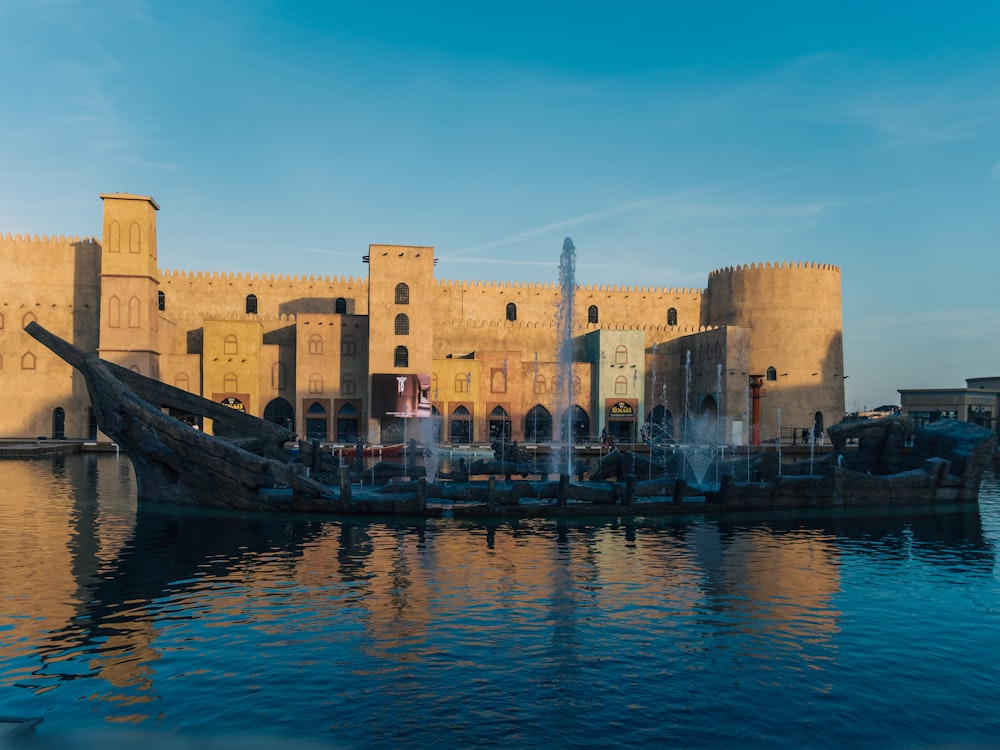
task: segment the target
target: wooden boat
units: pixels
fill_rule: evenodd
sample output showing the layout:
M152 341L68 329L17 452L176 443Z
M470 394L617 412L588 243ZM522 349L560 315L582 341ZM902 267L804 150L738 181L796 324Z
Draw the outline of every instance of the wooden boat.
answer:
M139 499L181 505L242 510L374 514L441 514L445 506L452 515L541 515L607 513L609 505L618 506L614 512L657 512L859 507L977 503L982 476L996 454L997 434L974 424L945 420L915 429L907 416L832 426L828 431L834 451L821 460L779 466L772 454L761 453L751 481L749 465L719 465L720 482L714 487L689 486L683 478L663 476L638 482L636 478L652 472L637 469L635 457L621 451L604 457L591 476L602 480L572 483L564 476L558 482L539 480L460 482L393 481L380 491L352 498L350 471L315 442L299 441L297 457L285 447L297 438L290 430L109 363L76 347L32 322L24 330L82 373L86 381L98 426L127 453L135 468ZM214 435L198 430L164 412L164 408L210 420ZM507 461L496 474L520 473L521 465ZM429 507L430 497L445 499L445 504ZM402 472L411 477L420 473L419 466Z

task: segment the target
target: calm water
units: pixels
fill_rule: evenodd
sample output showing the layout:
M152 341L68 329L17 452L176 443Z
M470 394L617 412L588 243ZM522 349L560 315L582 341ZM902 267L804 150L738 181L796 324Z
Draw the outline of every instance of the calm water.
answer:
M910 516L655 519L482 524L443 520L410 522L229 516L136 509L130 464L110 456L76 456L49 461L0 463L0 714L42 716L41 739L103 745L111 738L187 747L210 735L219 746L244 746L250 735L263 747L288 747L292 739L311 747L603 747L629 744L686 747L881 747L1000 746L1000 675L994 656L1000 646L1000 487L991 473L978 510Z

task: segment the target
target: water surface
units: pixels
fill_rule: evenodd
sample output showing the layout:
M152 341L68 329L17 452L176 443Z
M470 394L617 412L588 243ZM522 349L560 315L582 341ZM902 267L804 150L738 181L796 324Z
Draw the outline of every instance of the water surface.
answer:
M601 747L630 744L688 747L939 747L946 744L993 744L1000 735L1000 680L991 657L1000 641L1000 589L996 566L1000 521L1000 487L989 473L979 509L947 512L657 518L506 522L410 521L230 515L136 507L131 466L123 457L84 455L41 461L0 461L0 714L42 716L41 738L170 738L174 742L253 736L276 748L295 740L311 745L366 748L439 745L451 747Z

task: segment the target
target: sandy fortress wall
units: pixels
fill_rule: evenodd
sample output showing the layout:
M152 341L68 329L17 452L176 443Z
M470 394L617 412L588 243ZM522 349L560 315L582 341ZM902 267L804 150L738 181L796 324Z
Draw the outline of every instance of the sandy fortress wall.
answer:
M434 404L442 413L460 403L474 415L473 441L488 440L486 413L500 406L510 412L514 435L524 435L524 414L536 404L554 410L553 392L559 286L551 283L435 279L433 248L375 244L368 248L369 275L294 275L158 269L155 201L143 195L103 194L107 242L90 238L0 234L0 373L4 403L0 434L10 436L52 435L60 427L70 437L90 435L89 402L80 382L20 330L28 315L88 351L109 347L121 363L212 398L232 386L252 401L249 410L260 415L278 400L302 433L307 409L324 408L327 438L337 439L337 411L355 409L360 430L371 440L385 426L369 414L370 374L392 372L401 347L410 361L407 369L431 370L442 399ZM837 421L844 411L840 269L830 264L792 262L744 264L711 271L705 288L580 284L576 289L573 315L575 378L580 378L593 433L603 424L604 397L625 396L637 407L637 423L658 408L674 412L715 403L726 420L742 420L745 385L750 374L768 377L762 420L773 422L774 408L783 407L786 424L811 425L815 416ZM628 378L601 368L626 347ZM589 355L584 340L599 333L601 354ZM410 304L400 306L395 293L405 285ZM111 320L112 306L121 305L120 320L114 327ZM687 387L690 404L681 404Z

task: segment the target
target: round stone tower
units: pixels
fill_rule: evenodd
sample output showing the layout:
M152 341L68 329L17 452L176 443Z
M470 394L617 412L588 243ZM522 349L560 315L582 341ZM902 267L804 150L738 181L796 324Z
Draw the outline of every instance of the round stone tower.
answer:
M762 436L777 435L777 409L781 408L782 432L816 426L822 429L841 420L844 412L843 330L842 326L840 269L833 265L810 263L768 264L745 265L716 270L709 275L706 299L709 320L712 325L746 328L749 332L749 376L763 376L763 392L760 404Z

